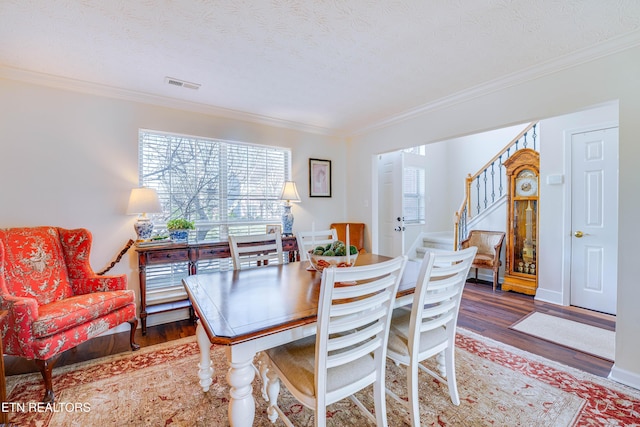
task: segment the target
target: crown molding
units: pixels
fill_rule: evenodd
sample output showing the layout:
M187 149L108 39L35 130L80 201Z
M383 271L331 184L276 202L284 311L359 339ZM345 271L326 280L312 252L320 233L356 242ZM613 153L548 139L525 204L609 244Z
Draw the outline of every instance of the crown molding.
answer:
M0 78L12 80L66 90L187 111L309 133L347 138L361 135L402 122L426 113L450 107L513 86L608 56L640 45L640 30L638 30L562 57L495 79L405 111L358 129L332 129L303 123L284 120L271 117L167 97L161 96L42 73L9 67L0 65Z
M638 30L593 46L576 51L570 54L487 82L422 105L393 116L378 122L361 128L350 133L351 136L357 136L402 122L428 112L442 109L480 97L548 75L624 51L640 45L640 30Z
M0 66L0 78L65 90L128 101L141 103L198 113L259 124L324 135L334 135L334 131L327 128L274 118L266 116L208 105L174 98L161 96L74 79L43 73L4 66Z

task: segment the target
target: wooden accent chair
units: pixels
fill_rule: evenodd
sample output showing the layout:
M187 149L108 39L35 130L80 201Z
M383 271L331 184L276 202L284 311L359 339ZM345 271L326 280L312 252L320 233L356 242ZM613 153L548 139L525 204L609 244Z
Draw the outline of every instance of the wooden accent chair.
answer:
M502 264L500 258L501 250L505 236L504 232L480 230L471 230L467 239L460 243L460 248L463 249L473 246L478 248L477 253L471 266L473 268L475 268L475 279L477 282L478 276L478 269L489 269L493 271L493 290L495 291L498 284L498 275L499 269Z
M134 339L137 322L134 290L127 289L127 275L111 276L97 276L89 265L92 236L87 229L70 230L47 226L41 227L0 229L0 309L9 312L1 330L5 354L27 358L35 361L43 377L45 386L44 402L53 402L55 398L52 383L52 370L58 355L124 322L131 324L130 345L133 351L139 348Z
M280 414L286 425L292 425L277 405L280 379L294 397L305 406L315 411L315 426L326 426L326 406L348 397L378 426L386 426L385 377L386 352L390 319L406 260L404 256L381 263L349 268L328 268L323 270L320 291L316 334L266 351L267 359L265 393L269 403L268 416L273 423ZM367 411L353 393L373 384L375 417ZM338 282L351 283L345 287Z
M477 249L472 247L464 250L454 251L428 250L422 262L411 307L404 307L394 310L390 328L387 357L398 365L406 366L408 395L408 401L400 398L387 389L387 393L409 409L412 426L420 426L418 391L418 372L421 370L448 385L451 400L456 405L460 404L457 388L454 358L455 336L458 314L462 293L471 264ZM441 359L438 359L438 374L424 366L419 362L444 353L445 366L441 367Z
M233 261L234 270L238 270L244 268L263 266L273 262L280 264L284 263L282 240L281 234L277 231L276 233L235 236L229 236L229 245L231 254Z
M364 247L365 229L365 223L332 223L329 228L335 229L337 233L338 240L342 241L346 243L346 228L347 224L349 225L350 237L350 244L356 246L359 253L367 253Z

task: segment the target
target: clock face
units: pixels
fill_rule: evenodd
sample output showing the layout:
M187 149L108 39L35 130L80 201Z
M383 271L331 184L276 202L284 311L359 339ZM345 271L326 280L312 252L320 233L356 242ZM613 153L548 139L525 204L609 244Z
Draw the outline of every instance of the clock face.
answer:
M516 196L524 197L533 196L537 195L538 185L537 177L533 171L526 169L519 173L515 181L515 190Z

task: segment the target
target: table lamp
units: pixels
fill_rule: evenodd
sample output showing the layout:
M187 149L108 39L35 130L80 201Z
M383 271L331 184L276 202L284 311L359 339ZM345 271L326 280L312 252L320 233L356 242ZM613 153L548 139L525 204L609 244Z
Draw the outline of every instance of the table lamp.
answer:
M154 224L148 216L147 218L147 213L162 213L162 208L156 190L151 188L143 187L132 189L130 196L127 210L127 214L140 214L134 226L137 236L138 241L148 240L151 236L153 232Z
M291 206L290 202L300 202L300 198L297 191L296 184L292 181L285 181L280 198L280 200L286 201L284 208L284 212L282 216L283 230L282 236L292 236L293 234L292 229L293 225L294 217L291 211Z

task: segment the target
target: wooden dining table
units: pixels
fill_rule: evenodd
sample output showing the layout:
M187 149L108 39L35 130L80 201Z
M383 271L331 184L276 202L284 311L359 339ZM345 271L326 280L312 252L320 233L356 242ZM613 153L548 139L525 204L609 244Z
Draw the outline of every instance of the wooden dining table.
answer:
M198 319L196 336L200 352L200 361L198 365L198 375L203 391L207 392L212 382L213 370L210 355L211 344L225 345L229 369L226 377L229 387L228 417L231 426L252 426L255 415L255 405L252 384L256 371L253 363L257 353L316 333L316 325L319 293L322 273L309 269L309 262L294 262L257 268L193 275L182 280ZM411 304L420 266L420 262L408 261L397 293L396 306ZM385 261L391 258L373 254L359 254L356 265L365 265Z

